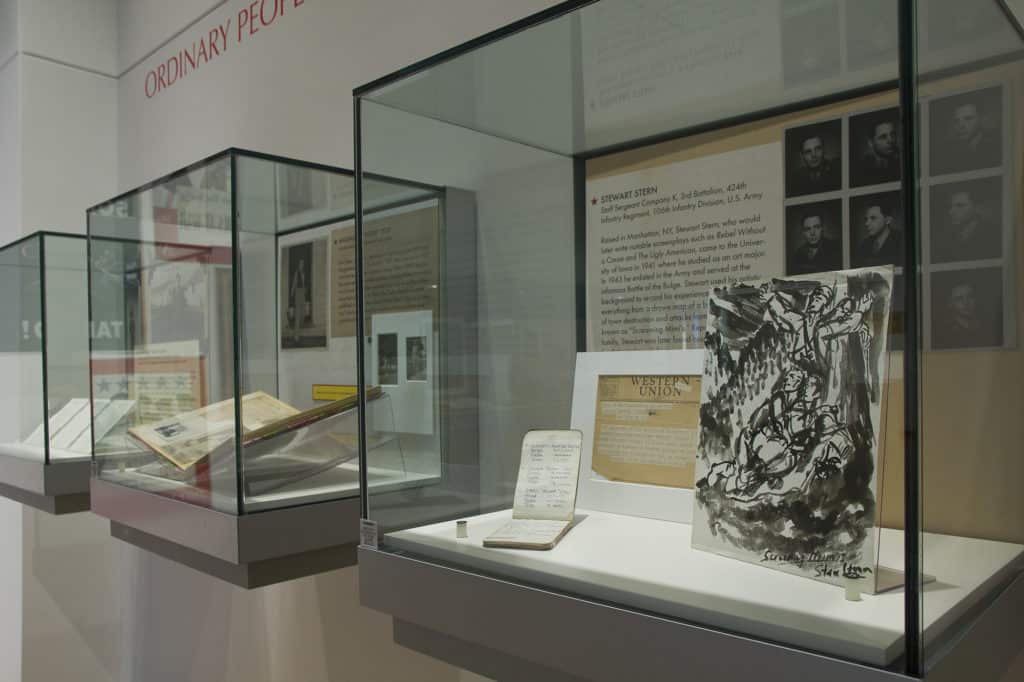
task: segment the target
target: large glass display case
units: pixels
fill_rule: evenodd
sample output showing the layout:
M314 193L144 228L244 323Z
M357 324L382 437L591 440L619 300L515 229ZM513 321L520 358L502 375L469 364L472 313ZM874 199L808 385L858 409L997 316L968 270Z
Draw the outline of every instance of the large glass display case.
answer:
M379 174L465 191L475 207L474 233L456 239L441 222L427 365L436 368L437 392L429 408L436 431L406 456L440 464L441 480L416 491L364 489L365 536L359 559L364 603L394 616L396 641L495 677L598 679L896 679L996 679L1021 649L1024 549L1020 418L1022 371L1018 336L1024 40L1014 14L996 0L597 1L565 3L355 90L357 173L366 210L370 178ZM380 366L372 287L383 265L369 255L374 235L365 210L356 228L363 245L362 384L374 387ZM360 454L366 470L380 462L368 441Z
M0 328L2 375L9 381L0 412L0 494L55 514L82 511L89 508L90 433L86 251L84 236L38 231L0 248L0 304L4 311Z
M356 384L353 178L349 171L230 149L89 210L90 314L96 332L91 346L94 447L93 511L109 518L113 535L251 587L352 559L358 524L359 470ZM366 435L370 448L385 466L366 471L371 487L414 487L437 476L408 464L395 414L400 394L381 376L366 407L375 429ZM440 212L441 196L429 187L372 180L366 194L379 219L389 224L416 223L433 226Z

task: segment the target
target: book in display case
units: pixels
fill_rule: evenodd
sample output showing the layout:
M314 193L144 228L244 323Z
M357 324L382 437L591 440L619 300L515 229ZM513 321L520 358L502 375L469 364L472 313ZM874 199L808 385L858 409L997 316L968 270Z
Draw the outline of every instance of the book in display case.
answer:
M249 588L352 563L357 534L360 478L390 489L421 486L437 478L438 471L416 467L407 457L402 410L403 386L383 375L365 397L374 428L364 438L385 466L360 470L358 453L360 419L357 395L354 210L354 179L350 171L230 148L88 210L90 321L110 332L94 335L90 357L94 444L93 511L109 519L113 536ZM368 179L367 201L377 207L377 221L435 224L443 208L443 197L434 187ZM391 294L393 315L403 312L401 292ZM106 419L107 403L122 407L117 421ZM431 385L431 368L422 367L419 383ZM380 248L391 248L385 225Z

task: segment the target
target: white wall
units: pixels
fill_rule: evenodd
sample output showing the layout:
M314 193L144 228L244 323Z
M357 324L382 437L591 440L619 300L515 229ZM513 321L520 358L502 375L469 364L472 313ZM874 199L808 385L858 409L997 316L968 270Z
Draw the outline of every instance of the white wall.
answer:
M23 201L21 222L24 233L42 229L85 234L85 208L114 195L117 185L116 149L117 81L113 78L32 56L23 55L22 116L26 123L22 129L23 160L21 177Z
M0 583L4 588L0 593L0 682L15 682L22 679L22 617L23 595L21 587L22 583L22 523L23 509L20 504L0 498Z
M5 65L0 68L0 243L5 243L14 239L21 234L20 225L21 205L21 109L20 105L21 65L22 58L12 52Z
M221 21L234 20L240 7L249 5L243 0L231 0L122 78L120 89L120 183L124 190L230 145L348 167L352 166L352 88L551 5L554 0L351 0L347 1L307 0L301 8L291 10L279 21L239 44L161 93L147 100L144 91L146 72ZM148 24L149 16L138 7L133 15L140 25ZM122 35L135 33L135 27L121 23ZM164 10L154 10L153 16L163 19Z
M15 239L21 233L17 221L20 214L20 68L18 54L17 0L0 0L0 243ZM22 505L0 498L0 584L5 586L0 595L0 680L7 682L21 680L22 616L22 524L23 510Z
M44 56L49 59L72 65L77 68L94 70L110 76L117 76L117 0L23 0L20 4L21 48L25 53Z
M117 0L118 53L117 74L125 72L134 64L164 44L201 17L225 4L228 0L177 0L173 3L162 0Z
M305 5L149 100L143 90L146 71L220 21L235 17L244 2L123 0L21 0L31 6L23 30L35 55L17 58L32 63L15 71L25 75L25 124L18 134L31 158L8 175L23 183L25 229L44 227L81 232L83 212L90 205L231 145L344 166L352 166L351 88L555 3L549 0L305 0ZM0 621L0 682L20 679L14 666L24 659L24 680L71 679L100 682L328 680L469 682L481 678L393 645L390 619L359 606L356 567L254 591L241 590L111 539L105 522L90 515L55 518L9 506L0 503L0 555L13 557L9 568L0 558L0 580L9 585L24 583L24 605L9 604L25 618L22 656L3 656L22 620ZM11 115L0 98L0 143L5 140L4 123ZM0 72L0 95L12 86ZM117 82L106 77L127 70ZM157 48L136 68L128 67Z

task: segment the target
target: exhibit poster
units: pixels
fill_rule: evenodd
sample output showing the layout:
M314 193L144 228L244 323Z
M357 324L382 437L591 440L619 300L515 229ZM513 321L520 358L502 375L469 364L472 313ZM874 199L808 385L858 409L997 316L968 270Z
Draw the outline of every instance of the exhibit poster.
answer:
M333 230L330 235L331 245L331 338L350 338L356 336L356 281L354 235L354 227L350 225Z
M594 472L609 480L688 488L693 486L697 446L701 380L696 376L660 375L619 376L601 375L598 380L591 465Z
M374 314L368 321L373 332L366 340L368 383L386 387L393 413L393 429L402 433L435 434L434 391L434 316L430 310Z
M280 340L282 349L323 348L327 347L327 247L326 238L282 247L279 262Z
M364 301L371 333L373 314L429 310L437 312L439 252L438 245L438 207L435 202L427 206L374 217L365 222L363 252L365 263ZM331 278L332 298L331 321L331 337L354 337L356 333L354 226L343 226L331 232L332 265Z
M893 279L891 266L773 279L757 285L741 284L713 289L709 297L709 324L706 339L692 540L693 547L833 584L861 583L864 591L873 591L877 573L877 512L883 405L888 369L887 337Z
M643 350L699 347L704 320L707 290L735 282L757 281L783 273L782 224L783 187L781 143L775 142L587 181L587 299L588 349L599 351Z

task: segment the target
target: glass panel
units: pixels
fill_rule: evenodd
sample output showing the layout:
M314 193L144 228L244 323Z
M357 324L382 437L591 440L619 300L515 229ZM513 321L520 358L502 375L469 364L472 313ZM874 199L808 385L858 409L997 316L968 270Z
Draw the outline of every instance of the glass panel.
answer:
M5 292L0 298L1 318L4 322L0 332L0 369L9 386L3 395L0 413L0 453L37 460L41 463L45 462L46 437L43 427L44 407L42 338L41 241L40 236L32 236L0 249L0 291Z
M90 211L93 354L97 470L102 478L235 514L359 495L354 242L354 182L349 172L236 150L189 168ZM383 216L428 203L436 224L435 190L376 177L367 179L366 205ZM391 411L391 394L373 403L374 448L392 464L404 462Z
M924 576L921 641L926 668L935 664L947 646L971 621L964 604L984 604L1020 573L1024 546L1024 505L1018 492L1024 476L1020 453L1024 369L1018 333L1021 310L1021 154L1024 65L1020 51L1024 44L999 1L933 0L917 4L917 41L918 153L920 190L918 236L922 247L919 300L923 351L920 364L921 407L920 506L922 513L922 572ZM994 60L992 55L1014 51Z
M366 94L366 99L398 109L561 153L577 153L625 143L834 94L895 79L897 33L894 1L786 0L767 2L760 0L605 0L462 54Z
M364 359L367 384L393 397L392 405L368 414L367 428L372 434L381 419L394 420L401 437L403 462L371 450L367 455L370 516L388 530L504 508L510 505L518 463L519 436L527 429L568 423L574 336L572 160L541 150L363 100L361 104L363 172L401 176L447 188L442 212L432 205L397 213L365 211L363 218L363 294L366 334ZM407 472L405 485L397 490L371 474L396 475Z
M240 460L245 512L358 494L356 385L354 329L354 312L353 273L332 265L346 247L351 251L353 181L350 175L295 163L286 163L242 154L236 157L239 267L239 306L242 328L240 364L241 417L247 433Z
M93 424L98 477L230 513L238 513L233 400L235 396L234 362L231 163L225 155L176 174L89 212L93 392L96 408L109 401L102 411L95 409Z
M363 216L364 369L368 388L382 384L403 442L404 467L441 472L413 490L366 489L368 516L383 527L382 547L896 670L905 666L904 519L904 362L906 315L921 312L925 572L938 579L924 588L924 640L936 643L959 617L978 606L991 577L1009 575L1020 555L1017 463L1007 461L1017 403L990 389L992 380L1015 381L1016 294L1014 172L1006 141L1016 138L1019 40L996 2L933 2L919 17L921 184L919 225L907 224L904 135L898 83L898 3L889 1L791 0L780 1L602 0L363 92L359 101L361 170L446 188L436 237L438 290L428 303L435 335L422 343L437 385L429 410L436 432L409 433L412 406L397 399L420 335L373 311L374 290L395 268L373 254L379 239L368 211ZM524 433L570 427L584 432L574 527L548 551L515 553L483 545L485 538L515 516ZM694 425L666 433L653 421L663 408L604 402L622 378L686 393ZM997 238L953 246L936 221L966 220L971 211L999 227ZM970 309L993 317L970 352L937 319ZM920 273L903 273L907 230L917 230L924 263ZM415 228L391 232L405 244L424 244ZM963 453L983 450L993 464L977 467ZM923 297L907 306L908 275ZM969 135L971 113L990 135ZM948 563L956 555L971 556L965 572ZM722 457L713 459L709 438L720 436ZM956 151L957 130L977 141ZM764 345L747 350L736 339L757 337ZM657 458L690 457L689 469ZM970 288L949 273L970 270ZM692 380L720 389L701 396ZM422 268L431 268L432 251L423 246ZM963 389L977 394L964 408Z
M86 239L79 236L62 236L47 234L42 237L45 260L44 276L46 301L44 326L46 343L46 402L49 421L49 462L71 459L88 459L92 451L90 408L88 290Z

